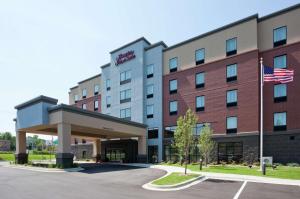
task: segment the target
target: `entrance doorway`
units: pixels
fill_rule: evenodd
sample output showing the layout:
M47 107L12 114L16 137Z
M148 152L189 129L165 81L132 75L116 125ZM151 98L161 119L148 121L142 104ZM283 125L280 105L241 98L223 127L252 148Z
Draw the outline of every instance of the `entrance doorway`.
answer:
M148 159L149 163L157 163L158 161L158 146L156 145L152 146L148 146Z
M124 149L118 148L108 148L106 151L106 157L108 161L117 162L123 162L126 158L126 154Z

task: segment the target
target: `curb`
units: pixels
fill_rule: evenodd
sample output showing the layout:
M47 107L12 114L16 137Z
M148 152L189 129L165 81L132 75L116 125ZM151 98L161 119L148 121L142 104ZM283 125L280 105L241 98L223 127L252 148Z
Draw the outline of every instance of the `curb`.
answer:
M9 165L5 166L1 166L3 167L17 169L27 170L32 171L48 173L57 173L72 172L76 172L83 171L84 169L80 167L74 168L63 169L53 168L43 168L27 166L19 166L13 165L15 166Z
M203 178L205 177L202 175L201 175L195 178L193 178L183 182L171 185L159 185L153 184L153 182L160 179L161 178L152 181L152 182L149 183L149 186L155 188L167 189L170 188L176 188L187 185L188 184ZM163 176L164 177L170 175L172 173L168 173L170 174Z

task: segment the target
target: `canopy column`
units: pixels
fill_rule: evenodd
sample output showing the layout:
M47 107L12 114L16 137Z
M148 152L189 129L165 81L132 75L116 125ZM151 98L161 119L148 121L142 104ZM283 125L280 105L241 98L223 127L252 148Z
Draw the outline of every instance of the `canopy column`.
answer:
M58 145L57 153L56 154L56 164L64 168L72 167L73 165L73 159L74 155L71 152L71 125L69 124L64 123L60 123L58 124L57 125Z

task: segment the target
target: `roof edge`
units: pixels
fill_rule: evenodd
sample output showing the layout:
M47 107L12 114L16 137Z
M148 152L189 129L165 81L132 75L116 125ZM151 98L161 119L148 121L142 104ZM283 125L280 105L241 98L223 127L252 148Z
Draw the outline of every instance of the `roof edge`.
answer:
M90 80L101 76L101 72L100 74L95 75L89 78L83 80L77 83L80 84L82 83Z
M154 48L161 45L162 46L165 48L169 47L162 41L160 41L158 42L153 44L149 46L144 48L146 51L150 49Z
M140 41L144 41L148 44L151 45L151 44L145 37L141 37L137 39L122 46L110 52L110 54L115 53L117 51L121 50L121 49L129 46L135 43Z
M180 46L186 44L195 40L197 40L205 37L210 35L221 31L232 27L240 24L251 20L256 18L257 20L258 18L258 14L254 14L254 15L249 16L240 20L233 22L218 28L202 34L192 38L186 40L176 44L167 48L163 49L163 51L167 51Z
M272 13L259 18L258 17L258 22L260 22L266 20L270 18L275 17L279 15L284 14L287 12L300 8L300 3L299 3L297 4L296 4L292 6L286 8Z
M110 66L110 63L106 63L108 64L105 64L99 67L101 68L102 68L102 69Z
M54 98L49 97L41 95L37 97L25 102L18 105L13 108L20 110L18 109L21 109L27 107L31 105L42 101L45 102L55 105L57 104L58 100Z
M107 120L118 122L129 125L138 126L136 127L146 128L147 126L146 124L130 121L119 118L104 114L92 111L84 110L80 108L75 107L70 105L63 104L59 104L59 105L51 107L48 108L48 112L50 113L62 110L62 111L66 111L80 114L93 117L102 119Z

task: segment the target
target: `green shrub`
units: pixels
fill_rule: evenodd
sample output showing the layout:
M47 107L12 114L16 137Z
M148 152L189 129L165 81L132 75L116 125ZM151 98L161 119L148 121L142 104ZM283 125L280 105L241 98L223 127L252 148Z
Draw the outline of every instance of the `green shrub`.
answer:
M275 163L272 165L279 166L283 166L283 164L281 163Z
M254 162L253 165L258 166L260 166L260 162Z
M51 153L49 151L45 150L42 151L34 150L33 149L32 154L37 155L50 155Z
M0 154L14 154L14 152L12 151L0 151Z
M299 167L300 166L299 163L288 163L287 166L292 167Z
M220 164L224 166L224 165L228 164L224 161L220 161Z

